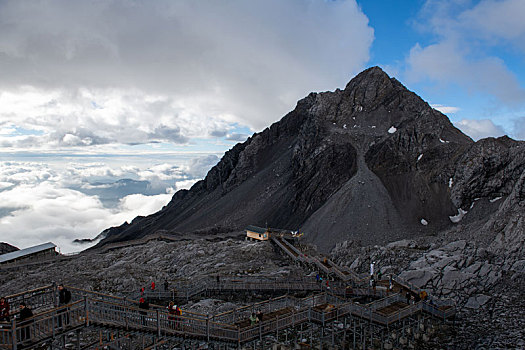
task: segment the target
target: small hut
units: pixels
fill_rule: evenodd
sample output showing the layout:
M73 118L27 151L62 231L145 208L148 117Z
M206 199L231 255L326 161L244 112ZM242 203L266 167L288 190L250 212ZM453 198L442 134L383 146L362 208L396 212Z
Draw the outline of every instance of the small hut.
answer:
M247 239L253 239L258 240L265 241L269 240L270 236L270 229L258 227L256 226L250 225L246 227L246 235Z
M43 244L0 255L0 264L14 263L22 261L26 262L29 261L36 261L45 260L56 256L57 252L55 251L56 245L50 242Z

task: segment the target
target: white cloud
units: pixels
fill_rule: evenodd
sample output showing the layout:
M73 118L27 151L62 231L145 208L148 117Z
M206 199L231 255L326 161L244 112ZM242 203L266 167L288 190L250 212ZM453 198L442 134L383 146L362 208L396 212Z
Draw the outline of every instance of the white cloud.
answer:
M494 97L493 103L519 109L525 105L525 90L516 77L515 73L510 70L498 53L513 47L519 49L525 45L525 23L522 18L525 2L518 0L505 0L501 1L483 0L473 5L471 1L449 1L427 0L420 14L419 29L428 31L436 37L433 44L422 46L418 44L413 46L407 59L409 80L422 81L426 79L447 86L456 84L472 93L478 93Z
M506 135L506 133L501 126L495 125L492 121L487 119L477 120L467 119L463 119L453 124L463 132L468 135L475 140L477 140L488 137L497 137L501 136Z
M41 2L13 0L0 3L0 124L11 123L43 134L0 138L0 145L14 148L44 145L49 148L66 147L80 147L108 143L130 143L161 142L186 143L190 138L212 136L213 131L227 132L233 122L259 129L280 118L311 90L325 90L344 85L351 76L366 63L373 38L373 29L368 26L368 20L354 0L340 1L265 0L249 1L234 0L129 2L121 0L107 2L52 0Z
M437 44L422 47L418 44L411 49L408 59L409 69L409 79L419 81L428 78L433 81L445 84L457 83L472 93L481 92L495 97L506 104L518 106L525 102L525 89L521 87L517 79L507 68L502 60L496 57L473 59L468 58L468 53L456 43L452 41L443 41Z
M119 225L126 221L130 221L138 215L147 215L159 210L170 201L171 194L164 194L155 196L131 195L123 198L119 206L114 209L105 208L96 196L89 196L77 191L58 187L53 183L47 181L36 185L20 185L11 190L0 192L1 208L16 208L8 215L0 218L0 234L2 240L21 247L26 247L48 241L52 241L59 246L62 252L71 252L82 248L71 243L74 239L92 237L111 226Z
M459 111L461 109L458 107L449 106L445 106L438 104L432 104L431 107L439 111L444 114L453 114Z
M166 163L159 163L142 167L137 166L110 164L113 158L105 159L109 162L73 162L55 165L29 161L25 162L9 161L0 162L0 240L21 247L25 247L52 240L64 253L86 248L71 244L73 240L79 238L92 238L105 229L131 220L138 215L147 215L159 210L169 202L175 190L188 188L205 175L208 169L217 162L218 158L214 155L178 160L179 166ZM127 182L117 181L124 178L128 178L146 182L147 186L142 183L134 187ZM136 193L137 189L145 192ZM115 204L106 205L108 201Z
M203 178L209 170L219 162L219 158L215 155L209 155L192 159L187 168L187 172L193 176L199 178Z
M521 140L525 140L525 116L521 117L519 117L514 119L514 136L519 139Z
M525 22L522 17L525 13L525 2L522 0L505 0L501 1L489 0L481 1L481 2L471 9L465 11L458 18L460 23L464 26L473 29L472 34L473 37L480 37L486 40L489 40L495 43L498 41L503 40L509 44L515 46L520 49L525 53Z

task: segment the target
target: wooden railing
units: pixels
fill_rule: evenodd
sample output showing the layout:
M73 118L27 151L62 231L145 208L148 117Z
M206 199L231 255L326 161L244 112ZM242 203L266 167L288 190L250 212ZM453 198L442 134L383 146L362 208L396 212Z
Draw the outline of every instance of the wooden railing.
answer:
M351 281L358 285L366 284L370 278L366 275L360 276L350 269L341 267L326 257L323 261L314 256L307 256L292 244L287 241L287 240L280 237L272 237L272 241L278 245L287 255L295 261L302 262L314 265L321 271L329 275L334 275L343 281Z
M15 316L18 312L20 307L20 303L24 302L31 307L36 310L50 306L54 306L55 300L55 291L53 285L50 285L42 287L7 296L6 299L10 306L10 314Z
M180 299L187 299L209 292L213 293L222 292L247 291L264 291L268 292L277 291L288 293L299 291L318 292L322 291L327 288L319 283L313 278L287 280L279 279L258 281L251 279L244 279L240 278L232 279L227 279L223 278L218 282L213 279L205 279L199 280L190 284L178 283L176 287L172 291L157 290L153 291L149 290L144 291L144 297L151 299L164 300L169 299L173 300Z
M358 304L328 293L323 293L304 298L285 296L254 304L212 316L186 312L182 316L169 315L163 307L155 307L147 310L139 308L124 298L110 296L102 293L85 291L77 288L69 287L74 293L76 301L71 304L40 313L31 318L19 323L16 319L0 330L0 346L11 349L16 349L20 342L29 340L34 344L54 337L75 327L94 325L119 328L128 331L133 330L163 336L176 335L242 343L304 322L314 322L323 324L351 314L384 325L392 324L421 311L425 311L444 319L452 315L452 310L442 310L425 302L421 302L408 306L388 315L380 314L377 310L401 300L399 293L368 304ZM240 326L246 323L252 312L260 311L269 318L254 325Z

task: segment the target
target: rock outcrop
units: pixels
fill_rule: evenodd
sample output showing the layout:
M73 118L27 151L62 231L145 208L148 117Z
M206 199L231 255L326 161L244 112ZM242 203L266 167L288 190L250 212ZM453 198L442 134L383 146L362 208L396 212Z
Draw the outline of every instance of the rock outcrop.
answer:
M452 125L446 116L431 107L422 99L377 67L373 67L359 74L342 90L311 94L298 102L296 108L270 127L233 147L207 175L189 190L179 190L162 210L147 217L137 217L130 223L108 229L99 245L138 238L161 230L173 233L238 231L251 224L300 230L321 250L327 252L339 242L352 240L367 244L383 244L448 230L455 226L471 225L490 241L494 229L501 233L500 244L521 239L509 222L521 225L519 204L522 192L516 188L525 168L524 144L505 137L474 142ZM499 203L492 202L501 197L507 198L514 193L505 212L498 211Z
M19 250L18 248L11 245L7 243L1 242L0 243L0 255L12 252Z

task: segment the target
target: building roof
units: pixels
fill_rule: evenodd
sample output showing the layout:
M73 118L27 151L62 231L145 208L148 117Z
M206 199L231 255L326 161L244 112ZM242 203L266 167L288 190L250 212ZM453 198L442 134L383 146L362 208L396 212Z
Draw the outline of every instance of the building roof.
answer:
M257 233L263 233L267 232L267 230L266 228L262 228L257 226L250 225L246 227L247 232L248 230Z
M46 243L31 247L8 253L0 255L0 263L8 262L8 261L16 259L27 256L43 251L51 249L53 249L57 246L49 241L48 243Z

